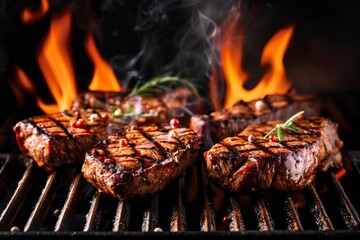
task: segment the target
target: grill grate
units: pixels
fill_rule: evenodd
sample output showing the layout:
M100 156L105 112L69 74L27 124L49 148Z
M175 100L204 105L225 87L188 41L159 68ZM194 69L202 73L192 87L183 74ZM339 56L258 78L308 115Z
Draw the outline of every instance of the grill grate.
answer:
M175 237L194 237L200 233L213 237L266 236L323 236L360 237L360 220L359 216L360 200L356 193L360 175L358 165L360 161L360 151L346 154L344 168L337 172L318 173L315 185L310 184L301 191L288 193L272 192L256 192L249 194L226 194L208 182L205 169L200 161L181 178L176 180L162 192L139 199L121 201L97 191L87 183L78 169L70 169L48 173L21 156L6 154L0 155L1 168L0 173L0 212L0 236L35 236L59 237L72 236L113 236L119 234L125 237L150 237L158 236Z

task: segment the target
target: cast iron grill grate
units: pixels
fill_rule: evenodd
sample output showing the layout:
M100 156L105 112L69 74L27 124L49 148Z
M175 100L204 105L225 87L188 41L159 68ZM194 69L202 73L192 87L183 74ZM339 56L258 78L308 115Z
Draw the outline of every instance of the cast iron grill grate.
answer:
M360 176L358 164L360 160L360 152L353 151L346 154L344 168L334 172L319 173L314 184L310 184L301 191L288 193L274 192L255 192L248 194L226 194L208 182L205 169L200 159L183 177L176 180L162 192L139 199L121 201L99 192L87 183L78 169L68 169L61 171L47 172L22 156L7 154L0 155L1 168L0 173L0 236L57 237L113 236L118 235L125 237L194 237L198 236L219 237L258 236L263 237L278 236L325 236L359 237L360 220L359 216L360 198L357 193Z

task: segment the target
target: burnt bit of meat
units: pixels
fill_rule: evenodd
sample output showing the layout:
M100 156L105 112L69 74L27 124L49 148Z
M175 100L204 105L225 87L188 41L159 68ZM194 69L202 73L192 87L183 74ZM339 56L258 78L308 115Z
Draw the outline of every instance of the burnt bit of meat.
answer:
M207 168L210 177L214 183L232 192L243 191L253 188L258 189L274 189L284 191L290 191L302 189L313 180L317 170L324 171L342 166L342 159L341 150L343 143L339 138L337 132L338 125L330 120L322 117L314 117L304 119L300 119L292 124L300 130L300 134L284 130L284 139L282 142L276 141L270 141L263 137L278 124L284 123L280 121L272 121L250 125L246 129L236 136L226 138L204 153ZM249 142L249 135L253 136Z
M274 120L285 120L301 110L305 110L306 116L317 116L320 112L320 108L318 100L313 95L301 95L294 92L291 92L287 94L280 94L268 95L262 99L253 100L249 102L239 101L230 108L219 111L213 112L208 115L204 114L197 114L190 118L190 128L194 130L197 134L203 138L204 146L207 150L208 149L218 142L226 137L235 136L249 125L251 124Z
M149 124L137 128L129 129L121 134L115 134L108 137L106 141L99 142L92 150L87 152L84 163L82 168L82 172L87 181L104 193L110 194L120 199L125 199L137 196L143 196L147 194L156 192L163 189L174 179L185 173L186 169L194 163L197 159L200 144L198 136L190 129L182 127L178 127L174 128L169 125L163 125Z

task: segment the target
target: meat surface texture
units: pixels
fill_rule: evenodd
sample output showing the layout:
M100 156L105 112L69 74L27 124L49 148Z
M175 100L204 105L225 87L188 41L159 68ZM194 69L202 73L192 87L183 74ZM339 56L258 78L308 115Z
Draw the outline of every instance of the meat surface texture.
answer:
M116 134L109 136L107 140L99 142L93 149L86 154L85 161L82 168L82 172L86 180L102 192L112 195L120 199L127 199L136 196L143 196L147 194L156 192L165 188L172 180L185 173L186 169L190 166L197 160L200 143L199 137L190 128L176 127L174 128L168 125L160 125L152 124L131 129L121 134Z
M282 124L282 121L272 121L250 125L246 129L236 136L226 138L204 153L204 156L209 176L215 184L229 191L234 192L252 189L272 189L284 191L290 191L299 190L305 187L308 183L312 181L318 170L325 171L332 167L336 168L342 166L342 159L341 150L343 143L339 138L337 132L338 125L327 118L319 117L311 117L304 119L299 119L292 124L299 129L300 133L289 132L288 130L283 130L283 142L271 141L263 137L278 124Z
M95 145L99 140L104 139L111 134L120 132L128 127L156 123L161 123L169 121L165 104L155 97L149 97L145 98L137 96L123 98L119 93L111 92L90 92L86 94L80 94L74 102L72 110L41 116L35 116L19 122L14 126L14 130L18 145L23 154L33 159L41 167L45 166L52 168L81 165L83 161L85 153ZM84 122L78 126L72 126L70 122L79 120ZM124 114L120 117L112 115L116 113Z
M191 117L190 122L190 128L194 130L197 134L203 138L205 149L208 149L218 142L226 137L237 135L239 133L249 125L251 124L274 120L285 120L300 111L304 110L307 116L314 116L319 115L320 111L319 102L312 95L301 95L294 93L290 93L288 94L280 94L268 95L262 99L257 99L249 102L239 101L232 106L231 108L213 112L208 115L202 114L198 114Z
M201 97L197 95L191 90L185 87L178 87L152 97L146 97L125 95L115 92L106 92L90 91L79 94L74 101L72 108L73 110L80 109L94 108L99 109L107 109L107 111L113 111L114 107L118 108L125 112L126 112L129 104L133 107L135 113L139 114L146 113L154 114L154 118L148 118L138 119L141 121L149 123L161 123L166 122L172 118L178 118L183 123L184 127L189 125L190 118L193 112L199 113L204 113L205 105L205 100Z
M100 119L100 113L82 113L89 116L80 119L84 120L78 127L71 126L71 122L79 119L72 111L66 111L68 112L52 114L44 116L36 116L17 123L14 128L16 139L19 147L23 154L33 159L40 167L44 166L54 168L60 167L66 165L78 165L83 162L83 158L86 152L98 141L101 136L106 136L106 129L105 122ZM99 115L98 120L90 121L91 114Z

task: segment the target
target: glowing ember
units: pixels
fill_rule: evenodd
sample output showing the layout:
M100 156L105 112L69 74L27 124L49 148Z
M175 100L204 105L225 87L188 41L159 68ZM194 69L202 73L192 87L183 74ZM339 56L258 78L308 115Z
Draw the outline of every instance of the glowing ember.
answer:
M229 108L238 100L250 101L254 99L261 98L268 94L273 94L278 93L282 94L287 92L291 86L291 81L287 79L283 62L283 58L294 29L294 27L290 26L280 30L270 39L264 49L261 60L261 66L268 68L265 74L256 86L252 89L247 89L243 87L248 78L249 74L242 69L242 59L244 40L244 35L245 29L239 18L239 13L234 10L225 21L222 29L226 30L221 39L221 48L220 57L226 84L226 90L224 104L224 108ZM217 73L215 72L212 79L216 78Z
M26 24L31 24L41 19L45 16L49 9L49 1L47 0L42 0L39 9L35 10L29 8L25 8L22 14L21 18L23 23Z
M96 91L121 91L121 88L117 79L115 76L113 71L111 67L101 56L97 50L93 34L92 32L89 32L86 38L85 46L88 53L95 66L94 74L92 81L89 86L89 90Z
M53 15L52 18L49 32L45 37L44 42L38 50L37 59L40 67L44 75L49 88L57 104L46 104L39 100L38 103L41 109L46 113L51 113L66 110L71 106L73 99L77 96L77 91L75 82L75 78L72 66L72 61L70 47L70 34L72 19L72 10L66 10L58 14Z
M341 168L335 173L335 177L339 180L343 178L347 173L347 170L343 167Z

